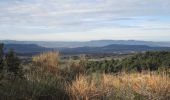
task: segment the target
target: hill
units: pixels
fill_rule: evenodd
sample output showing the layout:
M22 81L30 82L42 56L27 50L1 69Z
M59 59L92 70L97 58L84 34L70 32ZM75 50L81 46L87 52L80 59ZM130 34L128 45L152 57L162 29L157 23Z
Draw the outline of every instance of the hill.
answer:
M84 47L68 48L48 48L36 45L37 44L5 44L5 46L4 51L7 52L11 49L12 49L17 53L20 55L33 55L43 52L47 51L51 51L56 50L54 51L59 51L63 54L98 54L102 53L103 54L120 53L130 53L137 52L154 51L170 51L170 47L152 47L144 45L129 45L117 44L113 44L101 47Z
M100 47L86 47L70 48L65 48L59 49L60 52L67 53L128 53L137 52L152 51L169 51L170 49L170 47L152 47L144 45L127 45L117 44L113 44L111 45Z
M5 53L9 51L10 49L14 50L17 54L22 55L32 55L42 52L50 50L51 50L53 49L43 47L33 44L5 44L4 47L4 51Z
M113 44L117 44L130 45L144 45L154 47L170 47L170 42L158 42L146 41L130 40L100 40L86 41L82 42L78 41L66 41L68 42L64 41L22 41L6 40L1 40L0 42L2 42L6 44L35 44L43 47L52 48L69 48L84 47L101 47Z

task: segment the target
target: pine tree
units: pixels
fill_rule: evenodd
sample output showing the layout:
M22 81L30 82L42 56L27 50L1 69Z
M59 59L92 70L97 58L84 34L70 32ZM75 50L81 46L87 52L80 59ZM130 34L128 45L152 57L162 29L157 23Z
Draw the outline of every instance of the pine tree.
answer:
M2 71L4 66L3 55L4 57L3 48L3 44L1 42L0 47L0 71Z
M20 67L20 60L16 55L13 50L10 50L6 55L5 59L6 57L5 62L6 60L6 66L7 72L12 73L15 75L22 75L22 73Z

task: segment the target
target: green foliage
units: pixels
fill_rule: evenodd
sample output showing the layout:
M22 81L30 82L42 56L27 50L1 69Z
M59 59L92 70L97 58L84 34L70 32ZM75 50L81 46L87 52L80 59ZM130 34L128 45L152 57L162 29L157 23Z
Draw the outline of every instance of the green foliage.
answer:
M134 56L122 59L123 60L113 60L97 61L92 61L88 62L87 66L86 67L87 71L91 73L92 72L100 72L111 73L109 72L115 73L123 71L129 72L133 72L137 71L140 72L145 70L152 71L157 71L159 68L164 67L167 69L170 68L170 52L167 52L163 51L161 52L148 52L134 55Z
M2 71L4 65L3 58L4 55L3 50L3 44L0 44L0 71Z
M52 68L52 71L50 66L46 66L44 70L42 65L55 61L55 57L50 60L46 62L42 61L42 64L38 65L34 63L30 63L22 66L23 70L21 72L20 65L20 60L12 50L6 54L5 59L2 56L2 61L5 61L4 69L8 72L13 74L3 78L0 82L0 100L75 100L70 94L67 90L68 86L73 85L73 90L75 86L75 91L76 93L78 88L80 92L85 89L90 89L89 96L100 97L99 99L106 100L104 99L111 100L148 100L148 97L152 96L155 97L155 96L159 97L161 96L164 98L169 98L169 96L163 94L168 94L167 90L169 81L166 84L167 77L164 78L160 77L156 77L152 79L152 77L148 75L148 79L144 77L142 78L150 81L141 81L141 75L133 74L129 77L130 74L117 74L112 76L111 73L115 73L123 71L133 72L134 71L150 70L153 71L158 70L160 73L165 71L165 70L169 71L170 65L170 52L147 52L143 54L137 54L131 57L126 58L121 60L117 60L111 59L113 60L95 61L88 61L82 57L79 62L74 62L70 63L64 62L65 65L60 66L61 62L57 67ZM143 89L147 83L158 83L153 85L153 89L159 90L157 95L147 90L150 88ZM74 81L80 76L82 76L78 82L78 85L74 85ZM21 74L22 73L24 78L16 77L15 75ZM83 76L87 77L87 81L83 79ZM147 91L149 96L145 96ZM162 89L166 89L162 93ZM110 74L102 74L104 73L108 73ZM98 90L96 92L92 90ZM157 100L163 100L162 98ZM131 78L131 81L128 80ZM47 59L49 59L48 55ZM77 88L76 87L81 87Z
M117 68L120 68L119 63L116 63L120 61L116 60L112 59L114 60L97 61L92 61L88 62L87 67L86 65L87 72L102 72L107 73L112 72L116 72L120 69Z
M15 75L21 75L22 71L21 73L20 64L20 60L16 55L13 50L10 50L5 56L4 58L4 54L3 49L4 45L2 44L0 44L0 71L4 71L5 69L6 72L13 73Z
M22 71L21 73L20 62L20 60L16 55L13 50L10 50L6 55L5 57L6 67L7 72L9 72L15 75L21 75Z
M169 63L170 59L170 52L166 52L162 51L163 52L147 52L143 54L138 54L130 58L125 59L121 62L128 62L128 63L121 65L124 66L125 70L128 71L134 70L137 71L145 70L156 71L161 67L170 67L168 63Z

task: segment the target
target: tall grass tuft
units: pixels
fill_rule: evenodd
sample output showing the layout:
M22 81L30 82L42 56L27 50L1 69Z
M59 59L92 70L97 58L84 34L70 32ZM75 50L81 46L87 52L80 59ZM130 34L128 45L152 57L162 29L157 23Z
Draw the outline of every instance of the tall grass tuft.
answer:
M57 70L58 69L59 61L59 52L45 52L47 53L43 53L37 56L34 56L32 59L35 65L40 67L41 69L42 70L47 71L45 70L50 71L52 72Z
M73 100L89 100L93 99L114 100L112 99L121 100L168 100L169 97L170 99L170 78L166 76L163 76L151 74L125 74L116 76L114 75L107 74L103 74L99 76L99 81L96 81L96 80L98 76L93 76L92 78L88 76L82 75L76 78L77 79L71 83L66 89Z
M61 71L59 64L59 53L57 52L46 52L48 53L44 53L37 56L35 56L31 59L33 59L33 64L28 65L29 68L26 70L25 71L25 77L27 80L29 85L31 86L29 90L33 98L35 98L35 100L63 100L68 97L66 93L65 92L64 87L65 89L66 82L60 74L60 69Z

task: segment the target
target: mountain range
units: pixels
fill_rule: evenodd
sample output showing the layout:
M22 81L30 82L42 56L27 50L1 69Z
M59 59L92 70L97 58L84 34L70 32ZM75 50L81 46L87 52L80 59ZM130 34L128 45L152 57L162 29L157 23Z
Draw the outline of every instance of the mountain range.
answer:
M133 45L117 44L113 44L105 46L99 47L91 47L87 46L83 47L79 47L69 48L70 47L65 48L61 47L55 48L49 48L40 46L36 44L7 44L5 43L4 49L5 53L9 51L11 49L13 49L16 53L20 55L25 55L23 56L27 55L31 56L42 52L51 51L58 51L63 54L95 54L95 53L99 54L103 53L101 54L119 53L131 53L136 52L153 51L159 51L161 50L166 51L170 51L170 47L153 47L145 45Z
M101 47L85 47L69 48L63 48L58 50L64 53L71 53L69 54L75 53L79 54L84 53L88 53L86 54L91 53L127 53L138 52L153 51L170 51L170 47L152 47L144 45L133 45L117 44L113 44L109 45Z
M2 42L6 44L35 44L42 47L53 48L70 48L85 47L101 47L113 44L134 45L144 45L152 47L170 47L170 42L158 42L148 41L144 41L128 40L100 40L86 41L82 42L76 41L67 41L69 42L65 41L64 42L60 41L23 41L7 40L0 40L0 42Z
M39 46L35 44L4 44L4 52L6 53L12 49L13 50L17 53L17 54L26 56L27 55L31 55L31 56L39 53L47 51L51 51L52 49L51 48L47 48Z

